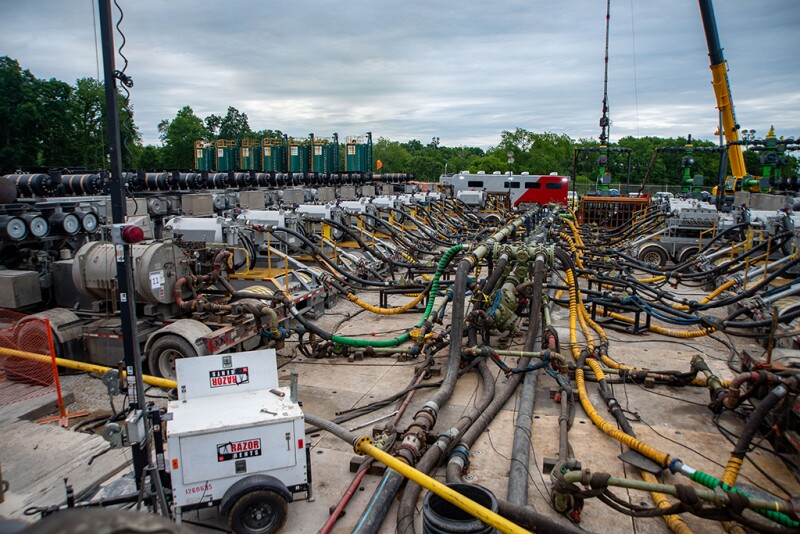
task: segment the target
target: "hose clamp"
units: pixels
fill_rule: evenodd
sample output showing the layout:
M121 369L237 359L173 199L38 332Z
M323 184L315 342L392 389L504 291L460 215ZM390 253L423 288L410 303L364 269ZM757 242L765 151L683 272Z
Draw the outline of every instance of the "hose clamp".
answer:
M680 471L682 471L683 464L681 460L677 458L672 458L668 465L670 472L674 474Z
M463 442L459 442L450 452L448 461L457 462L463 467L466 467L469 463L469 459L470 449L468 445Z

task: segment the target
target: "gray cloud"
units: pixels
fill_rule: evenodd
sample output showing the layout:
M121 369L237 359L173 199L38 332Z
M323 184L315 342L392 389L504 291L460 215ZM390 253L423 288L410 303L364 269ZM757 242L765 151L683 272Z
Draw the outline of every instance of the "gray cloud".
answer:
M248 114L253 129L273 128L301 137L311 131L323 136L337 130L343 137L371 130L377 135L401 140L439 136L443 145L496 145L501 131L517 127L566 133L573 137L597 137L601 107L605 2L582 0L563 2L501 0L493 3L470 1L350 1L238 2L121 0L125 15L122 27L128 40L125 50L136 85L131 93L137 122L146 143L158 143L156 124L188 104L200 115L223 114L229 104ZM652 0L613 3L609 77L613 140L625 135L641 135L713 137L717 120L704 35L696 1ZM800 97L797 88L799 60L795 52L800 6L792 0L778 0L765 4L740 0L727 0L715 6L739 123L764 134L772 123L781 135L799 135ZM69 81L96 74L92 0L0 2L0 52L15 58L38 77L55 77Z

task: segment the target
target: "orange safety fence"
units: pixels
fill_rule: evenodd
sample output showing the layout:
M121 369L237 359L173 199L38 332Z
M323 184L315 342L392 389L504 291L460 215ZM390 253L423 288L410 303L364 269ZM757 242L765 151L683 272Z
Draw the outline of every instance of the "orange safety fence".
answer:
M0 406L4 406L50 393L57 393L60 398L57 367L51 364L6 356L0 356ZM0 308L0 347L52 356L52 333L47 319L33 315L26 315Z

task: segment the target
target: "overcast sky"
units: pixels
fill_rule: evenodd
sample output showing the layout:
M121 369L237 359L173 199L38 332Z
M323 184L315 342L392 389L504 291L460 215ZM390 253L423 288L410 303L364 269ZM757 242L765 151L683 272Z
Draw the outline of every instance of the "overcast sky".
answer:
M230 105L247 114L252 129L277 129L294 136L357 135L367 131L396 140L440 138L443 145L495 145L502 130L524 129L598 138L602 96L605 2L601 0L389 1L375 0L321 1L118 0L126 14L121 26L126 36L135 118L145 143L158 143L157 123L189 104L198 115L223 114ZM609 79L612 141L626 135L713 137L717 122L706 44L696 0L613 0L612 4ZM716 0L715 10L739 123L763 136L773 123L779 135L800 136L800 1ZM12 56L39 78L56 78L73 83L78 78L97 76L93 0L0 0L0 55Z

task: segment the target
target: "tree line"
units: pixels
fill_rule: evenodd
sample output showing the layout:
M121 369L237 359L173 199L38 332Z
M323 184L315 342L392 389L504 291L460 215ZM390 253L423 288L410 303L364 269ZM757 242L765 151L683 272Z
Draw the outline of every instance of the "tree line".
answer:
M27 70L23 70L16 60L3 55L0 59L0 171L6 173L21 169L58 167L96 169L107 167L108 149L106 138L104 85L93 78L80 78L72 85L53 78L46 80L38 79ZM141 146L141 139L133 119L133 110L129 103L120 97L119 108L122 142L128 148L123 151L123 164L127 167L135 166L137 153Z
M106 141L104 89L102 83L92 78L82 78L71 84L52 78L48 80L38 79L14 59L0 56L0 172L9 173L18 170L43 170L47 168L108 169L108 146ZM576 153L576 149L598 147L594 139L574 139L565 134L517 129L502 132L498 145L487 149L466 146L450 147L442 145L436 136L427 143L415 139L404 142L378 137L373 147L374 169L380 159L382 172L413 173L419 180L434 181L443 173L511 171L517 173L572 175L577 170L577 182L595 183L597 152L585 151ZM277 138L284 134L279 130L251 128L247 115L231 106L224 115L213 114L202 118L188 105L181 108L172 119L163 119L158 126L161 145L143 145L134 117L134 107L120 95L119 106L121 125L123 166L127 169L191 169L194 164L194 144L196 140ZM681 147L687 143L687 138L633 137L621 138L615 146L630 149L631 183L641 183L656 148ZM680 184L682 153L664 153L654 160L648 181L654 184ZM707 184L715 183L718 175L719 157L717 153L695 152L693 174L705 175ZM628 165L626 153L611 152L607 167L616 183L625 180ZM745 151L745 161L751 174L760 170L757 153ZM714 147L714 142L694 140L695 147ZM797 169L795 160L789 171Z

